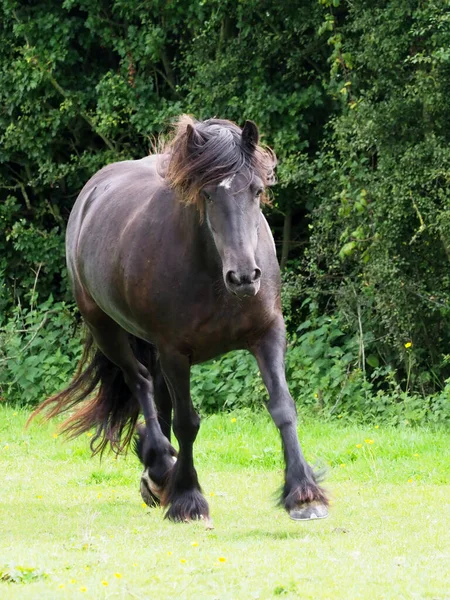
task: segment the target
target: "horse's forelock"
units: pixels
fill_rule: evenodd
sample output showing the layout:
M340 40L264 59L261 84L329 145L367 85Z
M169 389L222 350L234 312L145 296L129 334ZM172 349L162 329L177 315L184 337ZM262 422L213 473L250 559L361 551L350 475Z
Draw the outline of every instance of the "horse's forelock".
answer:
M211 119L201 122L196 121L188 116L184 115L178 119L172 140L166 148L168 155L168 161L164 176L185 202L196 204L201 211L202 206L200 192L206 185L216 183L229 177L244 169L257 173L266 185L271 185L273 173L276 163L275 154L270 150L257 145L251 153L241 145L241 129L232 122L218 119ZM249 185L252 178L249 176Z

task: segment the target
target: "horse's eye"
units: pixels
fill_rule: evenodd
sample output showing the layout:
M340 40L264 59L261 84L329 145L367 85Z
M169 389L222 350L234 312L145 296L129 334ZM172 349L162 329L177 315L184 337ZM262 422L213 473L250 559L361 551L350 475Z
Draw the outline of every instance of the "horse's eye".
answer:
M210 194L206 192L203 192L203 194L205 198L209 203L212 202L212 198Z
M256 194L255 194L258 199L263 193L263 189L261 188L257 190Z

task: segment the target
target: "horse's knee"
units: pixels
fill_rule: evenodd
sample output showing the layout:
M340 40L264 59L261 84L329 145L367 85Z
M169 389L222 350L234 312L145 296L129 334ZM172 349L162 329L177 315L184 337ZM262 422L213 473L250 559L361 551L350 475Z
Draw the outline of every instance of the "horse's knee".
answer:
M200 418L196 412L192 412L188 418L182 419L176 416L175 417L173 425L174 432L178 440L180 441L184 440L188 442L192 442L196 439L200 426Z
M296 424L297 416L296 408L293 400L289 394L287 394L282 402L278 397L276 402L272 398L268 404L268 409L275 424L279 429L283 427Z

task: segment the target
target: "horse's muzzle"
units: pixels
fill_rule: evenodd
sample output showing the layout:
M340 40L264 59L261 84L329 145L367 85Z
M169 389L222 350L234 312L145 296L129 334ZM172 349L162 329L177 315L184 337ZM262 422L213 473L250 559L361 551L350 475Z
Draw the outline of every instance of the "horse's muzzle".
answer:
M257 280L250 283L245 283L237 284L231 283L227 281L226 286L229 292L241 298L246 297L250 297L254 296L259 292L260 286L260 279L258 278Z

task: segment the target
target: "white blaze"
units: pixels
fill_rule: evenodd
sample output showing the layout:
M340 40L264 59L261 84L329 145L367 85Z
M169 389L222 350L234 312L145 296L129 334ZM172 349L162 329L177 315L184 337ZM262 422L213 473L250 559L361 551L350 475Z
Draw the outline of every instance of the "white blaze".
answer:
M219 187L223 187L226 189L230 189L231 185L232 182L235 176L236 175L231 175L223 180L219 183Z

